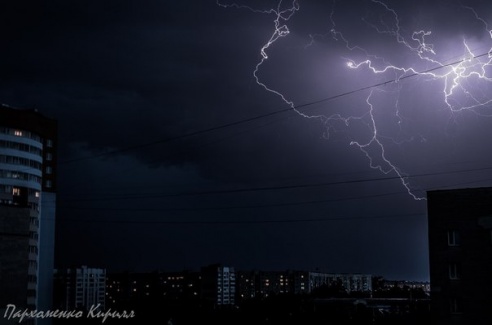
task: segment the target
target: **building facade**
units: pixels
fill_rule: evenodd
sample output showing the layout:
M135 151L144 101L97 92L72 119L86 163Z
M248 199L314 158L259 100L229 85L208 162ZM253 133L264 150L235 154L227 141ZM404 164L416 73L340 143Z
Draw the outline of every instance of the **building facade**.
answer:
M338 283L347 293L356 292L372 292L372 276L365 274L343 274L303 271L286 270L284 271L243 271L237 272L237 285L240 299L259 298L269 297L269 295L288 294L310 294L313 290L322 286L330 286Z
M14 108L1 104L0 109L0 288L0 306L13 303L18 306L41 309L50 309L52 305L52 291L54 260L54 236L55 224L56 190L57 122L40 114L35 110L26 110Z
M216 264L201 268L201 294L204 302L216 307L231 306L236 303L236 274L233 267L225 266Z
M137 307L140 305L150 306L154 303L159 303L168 305L173 304L192 304L197 303L200 297L201 283L201 276L199 272L182 271L180 272L164 272L156 271L148 273L133 273L129 272L113 273L107 275L106 291L106 306L110 308L122 308Z
M464 324L468 325L487 324L491 322L490 308L492 304L492 283L489 278L492 273L492 188L472 188L464 189L431 191L427 192L429 254L430 272L432 324Z
M54 278L55 288L55 303L56 307L65 310L73 310L77 309L84 310L88 310L99 305L99 310L104 310L106 306L106 270L98 268L90 268L86 266L76 268L72 268L61 270L55 270Z

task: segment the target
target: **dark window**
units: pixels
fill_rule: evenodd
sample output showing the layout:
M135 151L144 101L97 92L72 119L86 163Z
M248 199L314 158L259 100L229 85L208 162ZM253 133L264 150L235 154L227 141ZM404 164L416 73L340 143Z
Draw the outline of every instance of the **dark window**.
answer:
M454 280L460 279L460 265L457 263L451 263L448 265L449 279Z
M458 314L462 313L462 303L460 298L455 297L451 297L449 302L450 306L450 313L453 314Z
M449 230L448 233L448 246L460 246L460 235L458 231L456 230Z

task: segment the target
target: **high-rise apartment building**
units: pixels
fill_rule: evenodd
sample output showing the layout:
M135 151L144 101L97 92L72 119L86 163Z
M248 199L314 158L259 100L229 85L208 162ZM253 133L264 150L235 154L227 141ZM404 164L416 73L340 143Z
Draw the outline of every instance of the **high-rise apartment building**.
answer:
M18 307L44 309L50 309L52 305L52 291L54 260L54 243L56 191L57 121L46 117L34 110L17 109L1 104L0 109L0 289L0 310L7 304L14 304Z
M56 308L67 310L88 310L93 309L104 310L106 301L106 270L98 268L90 268L86 266L76 268L70 268L62 270L55 270L54 278L55 286L55 302Z
M427 195L428 203L428 226L430 273L432 324L444 324L448 325L459 324L469 325L490 324L492 320L490 309L492 305L492 281L490 281L492 272L492 188L470 188L464 189L429 191Z
M234 268L215 264L201 268L201 292L203 300L216 307L227 306L233 306L236 302L236 274Z

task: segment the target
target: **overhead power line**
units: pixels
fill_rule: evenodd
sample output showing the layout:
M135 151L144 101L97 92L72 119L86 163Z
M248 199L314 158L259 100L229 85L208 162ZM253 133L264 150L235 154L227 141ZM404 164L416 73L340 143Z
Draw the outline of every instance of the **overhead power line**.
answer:
M67 206L59 205L57 206L72 210L87 210L108 211L131 212L129 213L140 212L180 212L203 211L230 210L241 209L255 209L268 208L289 207L305 205L323 204L328 203L356 200L362 200L372 198L376 198L401 194L405 192L400 191L396 192L359 196L355 196L317 200L302 201L283 203L255 204L227 206L199 207L171 208L159 207L161 208L141 207L137 208L119 207L111 207Z
M402 218L419 216L423 216L425 214L410 213L412 214L402 214L384 215L368 216L346 217L332 217L310 218L283 219L255 220L219 220L181 221L157 220L146 220L136 219L130 220L118 219L72 219L68 218L58 220L64 222L98 223L125 224L154 224L177 225L223 225L263 224L295 223L318 222L340 221L363 220L370 220L394 218Z
M338 181L318 183L274 186L260 187L253 187L218 190L212 190L188 192L174 193L141 193L133 195L108 196L102 197L99 195L96 197L69 199L59 199L65 202L109 201L116 200L139 199L147 199L171 197L193 196L240 193L281 190L298 189L321 187L339 185L354 184L368 182L400 180L400 176L389 176L387 177L380 177L363 179L359 179ZM479 171L492 170L492 167L484 167L486 168L481 168L452 171L448 171L416 174L409 176L402 176L405 178L412 178L436 176Z
M461 59L444 65L442 65L419 72L412 73L398 78L389 80L360 88L345 92L307 103L301 104L248 118L220 125L213 127L184 134L148 142L100 153L58 162L61 164L67 164L89 160L111 155L119 154L148 147L162 144L199 135L218 130L250 122L268 117L303 108L344 97L358 92L389 84L434 71L460 63L465 60ZM474 56L473 59L479 58L490 54L487 52Z

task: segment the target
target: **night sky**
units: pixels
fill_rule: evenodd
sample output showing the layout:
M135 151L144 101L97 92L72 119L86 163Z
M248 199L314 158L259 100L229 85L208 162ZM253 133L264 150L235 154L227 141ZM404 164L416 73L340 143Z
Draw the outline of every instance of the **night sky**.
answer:
M492 186L492 103L492 70L487 53L492 47L492 4L487 1L243 1L213 0L165 1L110 0L36 1L27 0L3 2L0 8L0 102L14 107L33 108L59 121L59 150L56 266L87 265L115 271L138 271L195 269L216 262L242 269L284 270L291 269L375 274L391 279L428 280L426 196L427 190Z

